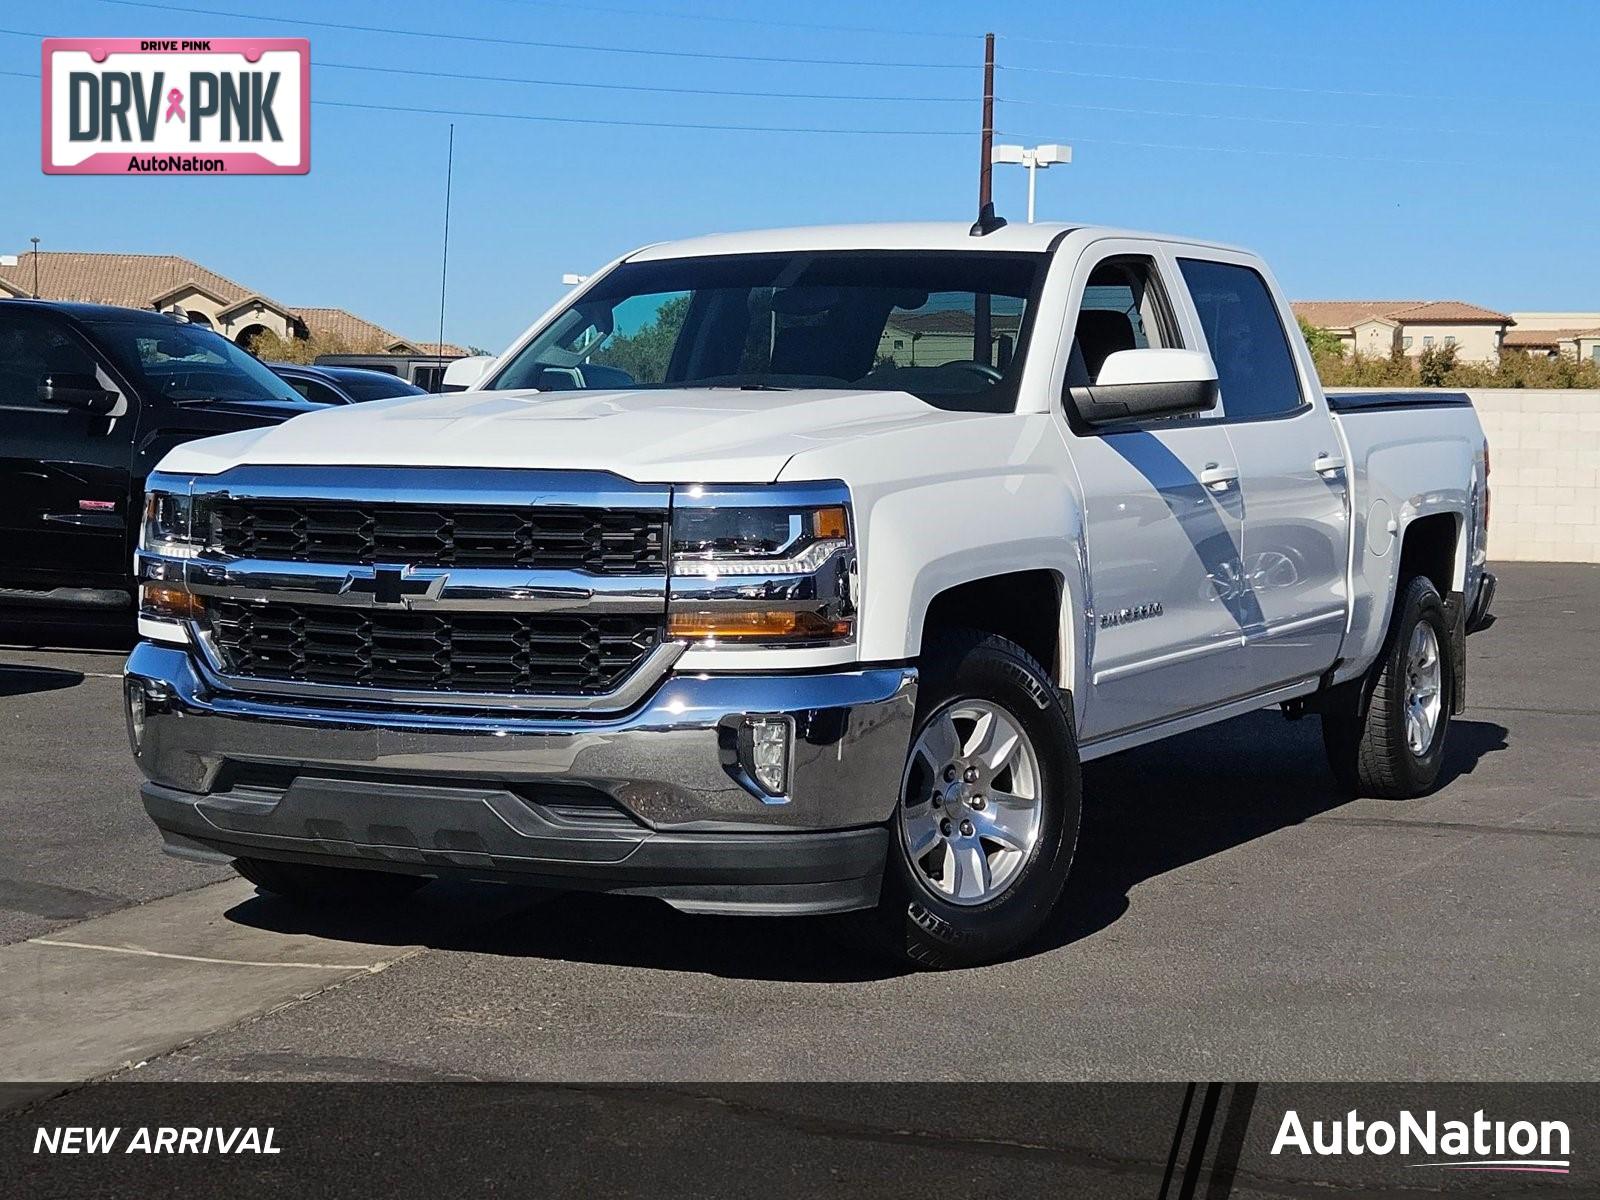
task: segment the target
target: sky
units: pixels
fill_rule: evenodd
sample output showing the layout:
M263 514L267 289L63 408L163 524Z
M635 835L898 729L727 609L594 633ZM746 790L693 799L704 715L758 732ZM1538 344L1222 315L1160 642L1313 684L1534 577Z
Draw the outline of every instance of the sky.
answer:
M780 5L722 0L154 0L0 0L0 254L40 248L182 254L289 305L345 307L413 339L437 336L448 126L455 124L445 340L500 350L563 293L563 272L587 273L638 245L706 232L846 221L972 218L976 201L983 31L997 33L996 122L999 141L1070 143L1074 161L1039 175L1039 218L1153 229L1239 243L1261 252L1294 298L1461 299L1499 310L1600 310L1600 159L1593 136L1599 102L1600 28L1593 3L1371 2L1338 5L1236 0L868 4L835 0ZM39 170L39 35L129 37L308 36L312 48L312 171L295 177L157 178L46 176ZM1025 218L1025 171L999 166L994 181L1001 216Z

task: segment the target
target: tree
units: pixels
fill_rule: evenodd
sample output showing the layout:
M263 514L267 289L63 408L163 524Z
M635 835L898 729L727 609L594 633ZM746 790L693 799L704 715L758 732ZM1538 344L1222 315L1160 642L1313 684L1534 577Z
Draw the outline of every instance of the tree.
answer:
M283 338L270 330L259 335L252 344L251 352L263 361L311 364L320 356L327 354L361 354L382 353L382 348L375 339L370 343L356 345L328 331L315 331L305 338Z
M623 370L639 384L663 383L680 330L687 316L690 300L688 294L669 299L660 305L652 321L640 327L630 334L612 334L599 349L589 356L590 362Z
M1297 317L1298 323L1303 336L1314 358L1342 358L1344 354L1344 346L1338 335L1327 329L1313 325L1303 317Z
M1418 380L1422 387L1444 387L1450 382L1450 377L1456 366L1456 347L1452 342L1436 346L1429 346L1423 350L1418 362Z

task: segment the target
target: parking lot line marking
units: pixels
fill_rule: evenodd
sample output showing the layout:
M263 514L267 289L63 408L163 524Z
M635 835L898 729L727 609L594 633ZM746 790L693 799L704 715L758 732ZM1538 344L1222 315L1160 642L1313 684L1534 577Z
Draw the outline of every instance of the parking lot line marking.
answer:
M34 944L200 963L271 968L292 968L377 973L385 964L338 964L260 961L219 958L170 953L129 946L115 946L45 938L28 939Z

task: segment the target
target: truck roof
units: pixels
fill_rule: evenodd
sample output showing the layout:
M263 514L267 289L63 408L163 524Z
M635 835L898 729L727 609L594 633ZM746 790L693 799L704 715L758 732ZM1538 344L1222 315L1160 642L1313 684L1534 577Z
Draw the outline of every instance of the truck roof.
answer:
M1020 252L1044 252L1062 235L1082 229L1098 236L1117 236L1160 241L1178 241L1227 249L1237 249L1202 239L1124 230L1113 227L1051 222L1033 223L1012 222L984 236L973 236L971 222L929 222L869 223L770 229L708 235L650 245L628 255L628 261L647 261L685 257L813 250L910 250Z
M130 321L163 320L179 323L177 318L171 314L151 309L138 309L97 303L23 297L0 298L0 303L10 304L61 313L68 316L86 320L126 320Z

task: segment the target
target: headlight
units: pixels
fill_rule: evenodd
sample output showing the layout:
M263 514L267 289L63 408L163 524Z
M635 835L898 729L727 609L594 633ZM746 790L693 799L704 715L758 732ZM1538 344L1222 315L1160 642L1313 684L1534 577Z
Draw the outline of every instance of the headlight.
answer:
M144 516L139 548L147 553L171 557L193 557L199 550L202 542L193 538L192 499L189 494L152 490L146 493Z
M189 493L166 490L154 485L147 490L140 534L137 572L139 583L139 610L141 617L165 621L188 619L198 615L201 601L186 589L185 564L179 560L195 557L204 548L205 534L196 528L198 521L194 503Z
M669 635L708 646L723 644L778 646L846 644L854 639L856 561L848 494L841 482L719 489L690 488L674 493L672 526L672 570Z

